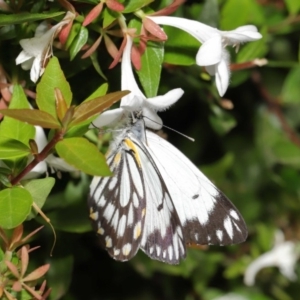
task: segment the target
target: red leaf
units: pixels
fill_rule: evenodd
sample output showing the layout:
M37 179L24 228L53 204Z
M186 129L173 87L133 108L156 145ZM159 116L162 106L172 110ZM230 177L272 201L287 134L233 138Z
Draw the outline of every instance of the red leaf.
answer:
M14 276L19 279L20 277L20 275L18 271L16 266L11 262L9 261L5 261L5 263L6 265Z
M21 249L21 278L23 277L27 269L29 260L29 257L27 248L24 245Z
M38 279L44 275L49 269L50 268L50 264L46 264L36 269L29 274L25 277L24 277L22 281L25 282L26 282Z
M89 24L98 17L101 12L103 8L103 3L102 1L92 9L88 14L84 20L82 24L83 26L87 26Z
M124 10L124 8L123 4L122 4L115 0L107 0L106 3L107 7L114 11L116 11L120 12Z

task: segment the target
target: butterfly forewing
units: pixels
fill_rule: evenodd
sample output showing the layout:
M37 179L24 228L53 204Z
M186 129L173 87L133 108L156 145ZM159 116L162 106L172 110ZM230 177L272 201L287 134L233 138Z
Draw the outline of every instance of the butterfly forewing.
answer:
M243 219L239 212L223 193L216 188L201 172L201 171L178 150L169 143L150 131L147 131L147 140L149 153L155 162L168 188L171 192L173 202L175 206L182 225L185 239L188 244L207 244L228 245L243 242L247 236L247 229Z
M134 256L139 249L145 220L145 210L146 206L144 181L138 154L133 143L125 137L114 151L110 152L107 156L108 164L114 175L112 177L94 178L92 183L89 201L90 215L94 228L99 235L101 244L114 259L122 261L128 260Z
M178 264L180 260L185 257L186 253L182 227L170 194L161 175L149 153L143 143L136 141L139 149L147 198L146 205L146 211L145 222L141 244L141 249L149 256L154 259L173 264Z

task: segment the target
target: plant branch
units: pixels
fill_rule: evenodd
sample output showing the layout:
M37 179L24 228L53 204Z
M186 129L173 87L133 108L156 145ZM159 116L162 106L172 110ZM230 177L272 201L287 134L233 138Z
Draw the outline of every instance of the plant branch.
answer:
M257 58L251 61L247 61L242 63L234 63L230 64L230 70L233 71L242 70L252 68L259 66L260 67L265 65L268 64L268 60L264 58L258 59L260 58Z
M288 26L299 23L300 21L300 14L296 15L289 16L284 20L268 28L268 32L273 33L278 33L276 32L280 31L284 30L286 26Z
M46 159L46 158L49 154L49 152L53 149L57 142L58 142L63 139L64 133L63 131L59 131L45 147L40 153L36 154L34 159L21 171L18 175L11 179L11 184L13 185L17 184L20 180L34 168L37 164Z
M280 101L271 95L270 94L267 89L263 86L260 74L257 72L253 72L252 75L252 79L259 91L262 97L266 102L268 104L269 108L278 118L281 124L282 128L288 137L294 144L300 148L300 139L296 132L294 130L289 124L286 119L281 109L280 102Z

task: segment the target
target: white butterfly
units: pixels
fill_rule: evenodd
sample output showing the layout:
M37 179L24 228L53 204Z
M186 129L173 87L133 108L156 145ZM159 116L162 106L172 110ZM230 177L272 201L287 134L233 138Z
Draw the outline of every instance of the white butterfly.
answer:
M186 245L192 244L205 245L209 244L226 245L243 242L247 236L247 229L243 218L228 198L211 183L187 157L168 142L149 130L145 129L144 120L138 116L131 124L115 136L107 154L107 162L114 175L110 177L95 177L91 183L89 200L90 214L94 227L98 234L102 245L115 260L126 261L135 256L140 247L149 257L171 264L178 264L180 260L186 256Z

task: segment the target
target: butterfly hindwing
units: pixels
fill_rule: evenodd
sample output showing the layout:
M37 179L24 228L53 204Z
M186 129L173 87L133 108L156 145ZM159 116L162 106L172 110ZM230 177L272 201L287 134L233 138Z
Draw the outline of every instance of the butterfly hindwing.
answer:
M188 244L205 244L226 245L239 243L245 240L247 236L247 229L243 219L239 212L225 195L214 186L192 162L177 149L169 143L152 132L147 130L147 140L149 153L157 165L168 188L171 192L173 202L175 206L181 222L185 239Z
M131 259L139 249L145 220L146 197L143 176L138 155L134 145L130 140L124 138L119 145L113 145L112 149L107 156L107 161L110 168L114 175L111 177L95 177L92 181L89 201L90 215L94 228L99 235L100 241L102 245L115 260L125 261Z

